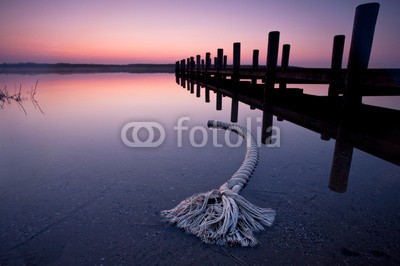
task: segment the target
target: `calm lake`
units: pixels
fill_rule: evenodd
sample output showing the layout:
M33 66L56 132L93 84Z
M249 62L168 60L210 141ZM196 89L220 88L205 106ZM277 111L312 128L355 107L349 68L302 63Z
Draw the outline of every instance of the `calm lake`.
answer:
M0 264L67 264L109 265L122 264L166 264L170 265L193 264L348 264L400 263L400 170L398 166L354 148L347 190L344 194L335 192L328 187L335 144L335 140L323 141L319 134L286 121L280 121L273 117L275 145L260 145L260 163L241 195L258 206L272 208L278 212L273 226L255 235L261 244L255 248L227 247L205 244L198 239L164 222L159 211L172 208L189 196L217 188L231 177L244 159L245 147L234 134L207 129L207 120L216 119L229 122L231 114L231 98L223 97L221 111L216 111L216 94L210 92L210 102L206 104L204 87L197 95L177 84L173 74L75 74L71 75L0 75L0 87L6 87L12 93L22 85L22 102L4 102L0 113ZM130 147L124 143L133 143L131 130L121 137L121 130L130 122L149 122L162 128L155 129L154 138L162 143L156 147ZM258 135L263 113L239 102L238 124L250 127ZM152 136L150 130L140 129L138 139L143 143ZM30 100L30 92L38 79L36 102ZM399 100L386 101L388 106L398 108ZM309 85L308 90L319 93L318 87ZM183 127L177 131L180 122Z

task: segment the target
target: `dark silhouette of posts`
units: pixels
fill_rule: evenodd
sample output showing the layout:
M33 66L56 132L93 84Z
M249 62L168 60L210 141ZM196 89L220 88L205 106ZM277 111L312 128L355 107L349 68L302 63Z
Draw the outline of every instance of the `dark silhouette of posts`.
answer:
M186 74L189 75L190 73L190 58L187 58L186 61L187 61L186 64Z
M290 45L288 44L284 44L282 50L281 67L283 69L287 69L289 65L289 59L290 49ZM279 88L282 89L286 89L286 84L285 82L281 82L279 85Z
M223 68L227 68L227 55L224 55L223 58Z
M217 57L214 57L214 68L217 68Z
M255 49L253 50L252 63L252 68L254 69L258 69L259 65L259 50ZM257 79L255 78L252 79L252 84L255 85L257 84Z
M372 46L377 17L380 5L377 3L370 3L368 4L359 5L356 9L353 27L352 37L350 47L346 79L344 99L345 109L356 109L361 105L362 99L362 87L363 83L362 78L362 74L367 70Z
M332 80L329 86L328 92L328 96L331 97L337 97L339 93L338 90L340 85L338 81L338 78L339 72L342 68L343 50L344 52L345 36L343 35L336 35L335 37L334 35L332 54L331 64L332 76Z
M205 64L205 60L203 59L201 59L201 68L204 69Z

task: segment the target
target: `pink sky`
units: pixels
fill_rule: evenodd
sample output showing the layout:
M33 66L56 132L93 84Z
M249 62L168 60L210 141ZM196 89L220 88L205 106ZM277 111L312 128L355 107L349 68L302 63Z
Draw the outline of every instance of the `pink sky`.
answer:
M0 63L33 62L103 63L110 64L147 63L173 63L179 59L211 52L214 57L218 48L224 48L230 63L233 42L242 42L242 63L250 63L252 50L260 49L260 63L265 63L267 39L268 31L277 30L281 32L281 44L288 43L292 45L290 64L299 66L328 67L330 63L333 35L346 34L345 63L347 57L356 5L370 2L358 0L338 0L334 1L322 0L251 0L247 1L219 0L186 1L182 0L163 1L159 0L134 1L122 0L70 0L66 1L44 0L14 0L0 2ZM400 67L400 35L398 29L400 25L400 0L380 0L380 9L370 63L370 67Z

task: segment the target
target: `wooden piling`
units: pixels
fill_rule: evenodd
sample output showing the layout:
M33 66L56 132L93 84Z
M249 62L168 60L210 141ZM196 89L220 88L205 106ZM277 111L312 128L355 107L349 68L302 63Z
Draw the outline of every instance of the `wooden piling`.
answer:
M223 67L224 69L227 68L227 55L224 55L223 58Z
M345 36L343 35L336 35L335 37L334 35L332 54L331 64L332 76L332 81L330 85L329 84L328 95L330 97L337 97L339 93L338 91L340 85L338 81L339 72L342 68L342 61L344 48L345 40Z
M200 55L196 55L196 71L198 71L200 67L201 63L201 56Z
M379 9L379 3L369 3L367 4L359 5L356 9L353 27L352 37L350 47L348 63L344 99L345 105L345 109L351 109L358 108L362 101L362 86L363 82L362 77L363 72L367 71L372 45L376 22Z
M268 36L267 58L266 71L267 69L266 75L264 95L264 102L271 102L272 100L272 90L274 89L275 79L275 71L277 67L277 63L279 46L279 38L280 34L279 31L271 31ZM268 107L271 104L267 104Z
M252 62L252 68L254 69L258 69L259 65L259 51L258 49L254 49L253 51ZM257 84L257 79L255 78L252 79L252 84L255 85Z
M208 103L210 102L210 90L206 85L205 92L205 102Z
M219 71L222 67L223 61L223 50L224 49L221 48L217 49L217 68Z
M231 109L231 122L233 123L237 123L238 121L238 110L239 102L237 98L235 97L232 98Z
M234 83L238 83L240 79L239 77L240 61L241 47L241 43L239 42L237 42L233 44L233 74L232 79ZM234 86L235 88L237 87L235 86ZM238 84L233 84L236 85Z
M181 61L181 72L179 72L183 75L185 75L186 69L185 61L183 58Z
M284 44L282 50L281 67L283 69L287 69L289 65L289 59L290 49L290 45L288 44ZM279 84L279 88L282 89L286 89L286 83L282 82Z
M190 57L190 71L191 73L189 74L193 74L195 67L195 62L194 57Z
M196 85L196 97L199 98L201 97L201 90L200 85L198 82Z
M206 62L206 68L207 70L211 68L211 54L212 53L208 52L206 54L205 64Z
M216 94L216 110L222 110L222 93L219 91L217 91Z

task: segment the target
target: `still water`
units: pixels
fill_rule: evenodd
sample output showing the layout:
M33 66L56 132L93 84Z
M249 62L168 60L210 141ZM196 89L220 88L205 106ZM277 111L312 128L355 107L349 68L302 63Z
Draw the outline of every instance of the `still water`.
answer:
M230 177L241 164L245 150L244 145L233 147L239 140L234 134L226 136L224 132L214 132L206 128L207 119L216 119L229 122L231 99L223 97L222 110L217 112L215 94L211 92L209 104L204 101L204 88L197 97L176 83L174 74L76 74L72 75L0 75L0 86L13 92L22 86L22 103L5 102L0 112L0 262L4 264L220 264L341 263L400 263L400 171L398 166L355 149L350 170L347 193L335 193L328 186L335 141L322 141L319 134L286 121L279 121L274 117L273 123L277 128L274 145L260 146L260 162L248 185L241 194L259 207L270 207L277 211L276 221L272 227L255 235L261 243L257 248L226 247L204 244L197 239L163 222L159 214L161 210L173 208L182 200L196 193L217 188ZM159 146L150 148L126 146L121 137L121 131L128 122L156 122L163 130L156 130L155 139L165 138ZM261 125L262 112L239 102L238 123L250 127L256 134ZM30 92L38 79L36 104L30 98ZM149 130L140 129L138 139L144 141L149 138ZM180 122L182 130L176 130Z

